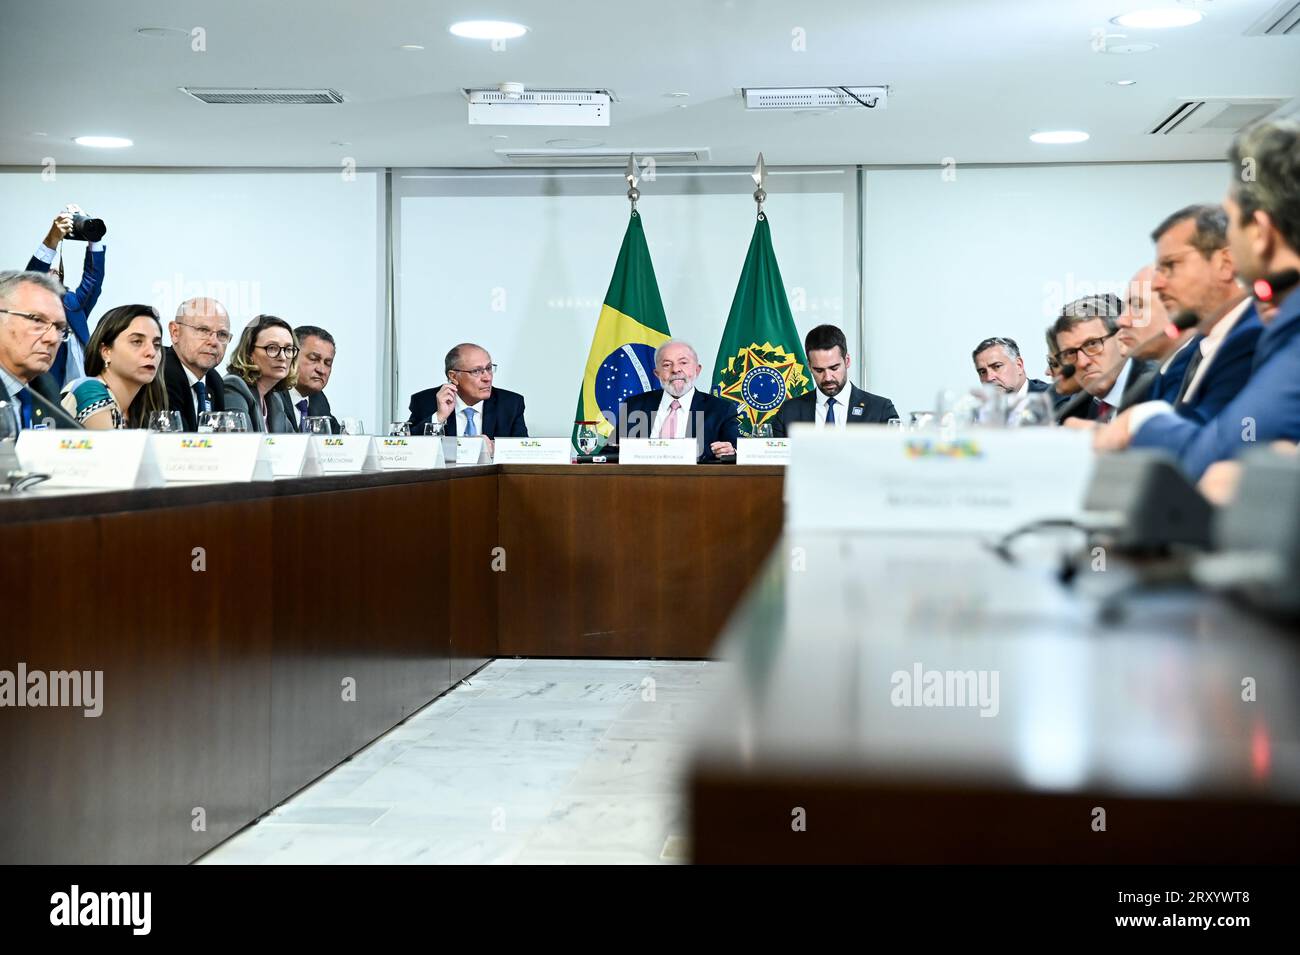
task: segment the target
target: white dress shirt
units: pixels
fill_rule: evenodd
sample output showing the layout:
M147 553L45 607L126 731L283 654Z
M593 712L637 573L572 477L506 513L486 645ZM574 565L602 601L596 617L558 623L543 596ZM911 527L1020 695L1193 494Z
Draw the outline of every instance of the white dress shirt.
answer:
M466 436L466 430L468 419L464 411L468 408L474 411L473 415L475 436L483 436L483 417L482 410L483 404L482 400L473 405L466 405L457 394L456 398L455 427L457 436Z
M201 379L193 373L187 365L182 361L181 364L187 378L190 400L195 412L195 421L204 409L199 408L198 400L198 396L195 390L195 386ZM210 405L213 396L209 393L207 397ZM208 386L205 380L205 388Z
M1119 374L1110 391L1101 399L1112 407L1111 421L1122 403L1123 397L1126 390L1132 367L1132 359L1125 361Z
M851 386L847 381L840 392L835 396L833 428L842 429L846 426L849 415L849 401L851 397ZM818 388L816 392L815 427L820 429L826 425L829 398Z
M1191 401L1208 372L1215 354L1226 338L1250 306L1253 300L1248 296L1220 319L1201 341L1200 346L1202 359L1183 397L1183 401Z
M690 409L694 400L696 389L692 386L679 398L675 398L664 388L659 408L656 414L651 434L651 438L659 438L668 417L670 404L675 400L679 402L680 406L676 413L676 438L683 438L689 437L688 429Z
M299 401L308 400L308 395L301 393L296 387L289 390L290 400L293 405L295 417L293 423L296 430L302 430L302 421L305 416L310 415L309 405L306 411L302 411L299 407Z

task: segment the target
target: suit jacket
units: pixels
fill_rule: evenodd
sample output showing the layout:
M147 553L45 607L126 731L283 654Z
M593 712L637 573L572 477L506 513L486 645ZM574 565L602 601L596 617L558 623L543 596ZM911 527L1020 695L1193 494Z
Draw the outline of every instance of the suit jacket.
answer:
M1052 385L1047 382L1032 378L1028 380L1028 393L1034 393L1051 391L1055 395Z
M1199 349L1204 336L1197 334L1190 339L1175 355L1168 368L1162 372L1157 369L1148 376L1150 385L1141 401L1165 401L1173 404L1182 387L1185 374L1192 359Z
M1153 378L1158 366L1153 361L1134 359L1128 359L1129 371L1124 391L1112 417L1131 406L1141 402L1149 392ZM1086 420L1097 420L1100 412L1100 401L1092 396L1085 388L1081 390L1056 407L1056 421L1060 423L1070 418L1080 418Z
M197 416L188 377L183 364L173 348L165 347L163 369L169 409L181 412L185 432L196 432L198 427ZM224 394L224 383L221 375L214 369L210 369L203 378L213 411L226 410Z
M267 422L262 419L260 402L254 393L254 389L238 376L232 374L225 377L225 411L243 411L248 415L253 431L276 433L298 433L295 410L291 405L287 391L279 390L272 391L266 396L267 410Z
M678 437L694 437L697 443L697 460L701 463L719 463L710 449L713 442L730 442L734 447L739 435L739 408L734 402L696 389L688 412L686 433ZM620 404L617 430L611 437L611 443L616 445L621 438L650 438L653 432L654 420L664 393L660 387L630 397Z
M850 393L847 406L843 406L837 395L836 415L845 415L848 424L883 423L898 416L892 401L886 398L867 392L850 383ZM774 437L788 437L788 425L798 422L815 422L817 393L816 388L802 395L788 399L772 418Z
M308 416L315 417L322 416L330 418L332 433L339 434L341 430L338 420L333 416L330 404L324 391L308 396ZM292 420L297 423L297 417L296 412Z
M27 389L32 398L32 426L46 425L64 429L79 429L83 427L60 405L60 387L49 372L38 376L28 384ZM0 400L18 402L14 396L9 395L3 379L0 379Z
M525 409L524 398L520 393L494 387L488 397L483 401L481 419L478 429L479 434L489 437L529 437L524 416ZM410 421L412 435L424 434L424 425L432 421L437 409L436 396L439 388L431 388L412 394L410 401ZM457 415L453 414L447 418L445 435L452 436L456 435Z
M81 280L78 290L66 292L63 298L64 307L69 326L84 350L90 334L88 318L101 293L104 276L105 253L103 249L92 253L88 242ZM66 372L69 343L63 342L48 373L62 387L68 383L69 377ZM33 255L27 265L27 271L48 272L51 266Z
M1202 423L1176 413L1152 416L1131 438L1131 446L1162 448L1176 456L1183 470L1193 480L1198 480L1212 463L1237 457L1246 449L1265 446L1273 440L1300 441L1300 291L1293 290L1283 301L1272 321L1265 326L1257 341L1250 376L1238 393L1212 418Z
M1256 349L1264 329L1253 301L1213 354L1200 365L1201 380L1191 397L1177 403L1174 409L1181 415L1202 424L1216 416L1241 390L1250 376Z

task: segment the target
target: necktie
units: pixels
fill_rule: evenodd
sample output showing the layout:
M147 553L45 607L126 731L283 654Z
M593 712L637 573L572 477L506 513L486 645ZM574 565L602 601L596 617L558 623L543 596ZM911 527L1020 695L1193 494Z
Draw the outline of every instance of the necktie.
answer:
M21 428L26 429L30 428L32 424L32 413L33 403L31 393L26 387L18 390L16 396L20 406Z
M1114 410L1114 407L1104 400L1097 399L1097 420L1104 423L1110 421Z
M474 420L475 410L467 407L464 411L466 418L466 427L465 436L477 436L478 432L475 426Z
M835 424L835 415L834 410L835 400L834 396L827 399L827 407L825 423L827 426Z
M308 399L302 398L296 404L300 416L299 427L300 432L305 432L308 406Z
M1185 399L1189 388L1204 358L1204 354L1198 345L1186 368L1179 391L1173 403L1177 404L1182 403Z
M679 401L675 399L670 402L668 412L668 416L663 425L660 436L662 438L675 438L677 435L677 413L681 406Z
M201 380L195 383L194 387L194 391L197 397L197 408L199 413L205 412L211 410L208 400L205 382Z

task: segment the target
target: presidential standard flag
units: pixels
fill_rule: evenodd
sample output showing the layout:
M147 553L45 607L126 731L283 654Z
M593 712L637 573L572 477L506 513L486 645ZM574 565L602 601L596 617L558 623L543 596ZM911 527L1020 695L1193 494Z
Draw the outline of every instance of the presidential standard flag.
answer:
M794 323L774 252L766 213L759 215L715 362L713 393L737 403L741 409L741 433L752 433L754 425L769 421L787 399L808 392L812 386L806 370L807 360Z
M586 365L575 417L572 444L577 448L577 433L582 421L594 422L601 435L609 437L617 423L619 404L630 396L661 387L654 373L654 349L670 338L669 331L639 213L633 210L600 313Z

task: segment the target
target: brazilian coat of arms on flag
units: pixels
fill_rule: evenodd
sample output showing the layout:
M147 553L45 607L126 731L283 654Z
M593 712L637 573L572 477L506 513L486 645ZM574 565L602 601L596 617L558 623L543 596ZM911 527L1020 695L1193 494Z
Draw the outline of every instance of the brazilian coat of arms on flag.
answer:
M752 433L755 425L771 419L786 399L806 393L812 386L806 368L807 360L795 326L772 245L767 215L761 214L756 224L715 362L713 393L737 403L741 410L742 432Z
M670 338L669 329L646 241L640 214L633 210L599 316L586 364L575 415L575 423L571 439L573 446L578 449L578 433L582 422L589 422L600 435L608 438L616 425L620 403L628 397L661 387L654 373L654 350Z

